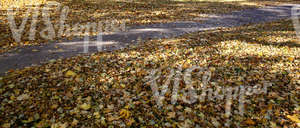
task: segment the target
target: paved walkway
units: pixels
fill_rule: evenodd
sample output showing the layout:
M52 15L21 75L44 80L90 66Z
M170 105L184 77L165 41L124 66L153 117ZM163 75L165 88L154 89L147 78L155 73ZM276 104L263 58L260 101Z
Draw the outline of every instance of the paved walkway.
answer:
M103 43L107 45L106 50L113 50L121 48L138 42L139 39L143 41L148 39L163 38L169 38L178 36L187 33L198 31L203 31L208 30L215 29L219 27L232 27L239 26L252 23L260 23L274 21L282 19L290 18L292 5L280 5L282 6L277 6L262 8L252 9L234 12L230 14L218 15L213 15L208 18L202 19L205 21L200 23L194 22L178 22L158 24L146 25L132 27L127 29L129 32L110 33L112 34L103 35ZM23 48L18 52L14 51L6 53L0 55L0 74L4 75L3 74L7 71L11 69L23 68L27 66L31 66L33 64L41 64L42 62L46 62L52 59L64 58L73 56L84 53L83 52L84 41L76 39L75 40L58 43L51 43L41 46L32 46ZM94 53L98 51L97 46L95 45L90 45L89 49L89 53ZM96 40L96 37L91 37L91 40ZM33 49L39 50L34 52Z

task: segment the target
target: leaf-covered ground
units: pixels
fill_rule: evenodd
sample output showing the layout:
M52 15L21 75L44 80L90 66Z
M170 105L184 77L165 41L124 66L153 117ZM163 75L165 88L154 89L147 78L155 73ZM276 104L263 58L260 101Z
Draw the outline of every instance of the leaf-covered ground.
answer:
M200 0L191 1L181 0L177 1L173 0L168 0L164 1L160 0L134 0L130 1L124 0L112 0L108 1L100 0L57 0L57 2L62 3L61 7L68 6L70 10L66 23L73 26L76 23L85 24L88 22L97 22L101 21L103 22L115 20L122 23L126 23L127 26L139 24L161 23L182 20L199 20L199 18L204 17L210 14L216 14L225 13L267 5L271 5L294 1L290 0L274 1L266 0L262 1L252 0L214 0L210 1ZM37 45L49 42L49 41L42 38L39 34L45 27L45 26L40 13L37 22L37 32L35 40L29 40L28 37L31 32L29 32L32 22L33 22L31 17L33 13L30 13L28 22L25 27L24 33L22 36L21 42L16 42L13 38L7 19L6 10L7 6L12 4L11 0L5 0L0 4L4 7L0 11L0 49L0 53L6 52L15 48L30 45ZM15 4L21 7L19 12L15 16L17 25L20 25L28 7L20 6L23 4ZM51 16L52 25L59 24L60 15L60 11L57 11L55 6L53 6ZM75 36L69 37L56 37L54 40L65 38L71 39ZM45 3L46 0L34 0L38 2ZM57 35L59 27L54 27ZM26 3L26 0L21 0L21 2Z
M61 60L52 60L48 63L41 66L27 68L20 70L14 71L7 75L0 78L0 99L1 103L0 110L0 120L2 127L30 126L41 127L51 126L56 127L113 127L194 127L198 126L205 127L223 127L228 119L231 121L231 127L241 126L246 127L270 127L274 128L281 127L290 128L299 126L300 109L299 105L300 92L300 51L299 40L295 35L291 21L284 20L260 25L252 25L235 28L188 34L175 39L152 40L136 46L112 52L102 52L87 56L79 56ZM163 80L169 72L166 67L187 69L192 66L207 67L213 74L208 86L212 88L216 86L227 87L235 87L240 85L251 86L267 81L273 83L273 86L268 88L268 93L256 94L246 97L244 117L234 112L238 110L238 102L234 101L232 107L233 114L229 118L225 116L224 100L197 102L193 104L186 104L180 100L173 106L170 100L170 90L166 94L166 98L161 108L158 107L153 97L150 85L146 83L145 78L151 70L163 67ZM186 84L180 84L180 88L184 88ZM194 88L200 88L197 83ZM162 85L163 81L157 84Z

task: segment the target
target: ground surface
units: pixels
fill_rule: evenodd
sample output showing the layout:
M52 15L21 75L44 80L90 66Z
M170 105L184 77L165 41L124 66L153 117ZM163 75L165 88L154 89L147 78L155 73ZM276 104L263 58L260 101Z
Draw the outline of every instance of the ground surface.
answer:
M110 50L119 49L128 45L136 44L138 41L142 41L153 38L169 38L184 34L190 32L201 31L214 29L222 27L230 27L253 23L259 23L281 19L290 17L292 5L284 5L280 6L271 6L263 8L251 9L246 10L242 11L237 11L232 13L221 15L211 15L210 18L202 19L203 22L199 23L199 22L186 21L155 24L138 26L134 26L127 28L127 32L119 32L103 35L103 40L102 44L104 44L103 48ZM3 53L0 57L0 67L1 65L0 73L4 73L10 70L21 68L42 62L46 62L50 60L74 56L80 54L84 52L84 41L81 39L75 39L71 40L39 46L33 46L29 47L19 50L15 50L11 52ZM90 46L88 50L89 53L94 53L99 51L96 44L96 37L91 37Z
M253 127L297 127L299 111L299 83L300 72L299 67L300 61L298 40L293 29L292 21L286 20L258 25L254 25L194 33L171 39L153 40L128 49L119 50L112 52L97 53L89 56L79 56L52 62L36 67L32 67L12 72L11 74L1 78L1 120L2 126L69 126L101 127L116 126L130 126L141 127L145 126L166 127L172 126L185 127L201 126L206 127L224 127L226 119L223 100L198 102L191 104L184 103L180 100L174 105L170 104L170 90L166 93L167 97L161 109L158 107L153 97L150 85L146 83L145 78L152 69L163 67L162 74L168 75L167 67L176 68L180 67L186 69L194 65L209 68L213 75L208 85L213 88L217 86L226 87L235 87L241 85L252 86L267 81L272 82L273 86L268 88L268 93L256 94L246 96L245 117L234 113L230 118L232 127L242 126ZM238 102L234 101L232 110L236 112ZM197 83L194 88L201 88ZM179 88L185 88L183 83ZM162 82L157 81L160 87Z
M186 127L235 127L269 127L273 128L282 127L287 128L300 127L299 117L300 113L300 52L299 39L296 35L292 21L288 19L290 15L290 6L282 6L242 11L208 18L200 23L184 22L146 25L131 27L132 36L128 35L128 41L121 38L115 40L131 43L132 37L134 41L138 36L134 36L137 30L148 28L136 45L110 52L99 52L94 48L90 49L93 54L70 57L79 53L82 41L76 52L63 52L59 49L67 50L69 46L55 48L54 42L43 47L34 46L21 49L20 53L16 52L4 53L1 59L17 56L21 57L25 54L29 54L33 58L39 58L38 54L48 55L47 50L58 49L57 57L62 56L70 58L61 59L43 58L51 61L41 65L14 70L0 78L0 121L1 127L59 127ZM212 89L244 86L248 87L245 92L244 115L239 115L239 101L234 98L231 110L232 115L228 117L225 112L228 108L226 100L221 98L217 100L211 100L207 98L203 101L198 100L191 105L183 101L183 93L179 92L177 104L171 104L171 95L175 79L173 79L166 93L163 105L159 107L153 95L153 86L147 77L153 69L162 69L162 74L157 82L160 91L170 72L169 68L178 70L182 68L181 74L192 66L199 66L205 68L212 73L211 78L207 86ZM203 94L203 80L194 71L192 74L193 86L197 91L197 95ZM252 90L257 84L262 84L267 81L272 84L265 93L258 93ZM180 77L179 91L187 87L183 77ZM161 30L166 30L161 33L148 31L155 28ZM19 62L29 65L32 61L28 63L26 59L20 59ZM123 34L108 35L107 39ZM143 41L149 37L162 38ZM10 60L0 62L9 64ZM262 1L274 4L274 2ZM250 23L253 25L244 25Z

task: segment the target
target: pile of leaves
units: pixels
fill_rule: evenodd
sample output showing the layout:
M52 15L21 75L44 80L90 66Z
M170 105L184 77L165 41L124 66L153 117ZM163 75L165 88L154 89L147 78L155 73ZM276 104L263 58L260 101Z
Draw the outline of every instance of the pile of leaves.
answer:
M295 34L291 21L284 20L260 25L252 25L240 27L188 34L178 38L153 40L128 48L111 52L102 52L86 56L79 56L65 59L53 60L46 64L14 71L0 78L0 119L1 127L15 127L19 126L26 127L105 127L147 127L151 126L158 127L224 127L226 122L231 122L226 126L235 127L241 126L248 127L282 127L286 128L299 127L300 104L300 55L299 40ZM229 87L235 87L240 85L251 86L266 81L273 83L266 94L246 96L244 117L236 114L238 102L234 100L231 117L225 117L224 101L205 101L188 104L179 100L174 106L169 99L171 89L167 91L163 105L159 107L152 94L151 87L145 79L152 69L162 68L162 81L158 81L158 86L162 86L165 81L165 77L170 73L167 67L176 69L180 66L184 70L193 66L207 67L212 73L211 79L208 86L212 88L216 86ZM183 80L179 88L184 88ZM196 83L195 88L200 88Z

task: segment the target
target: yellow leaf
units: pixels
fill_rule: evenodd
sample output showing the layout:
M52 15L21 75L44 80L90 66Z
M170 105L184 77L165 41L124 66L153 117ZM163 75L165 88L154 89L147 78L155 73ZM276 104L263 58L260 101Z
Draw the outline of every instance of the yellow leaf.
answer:
M168 115L168 118L175 118L176 117L176 113L174 112L170 112L166 115Z
M126 109L122 109L120 112L120 117L118 118L129 118L130 116L130 111L129 111Z
M41 121L35 125L35 127L40 128L45 127L46 126L46 122L43 120Z
M80 105L80 108L84 110L88 110L92 107L91 106L90 104L83 103L85 104Z
M293 121L297 123L300 123L300 121L297 115L295 114L292 116L289 115L286 117Z
M255 122L253 120L249 119L247 119L244 123L248 125L255 125Z
M98 112L94 112L93 114L97 120L98 119L100 118L100 113Z
M238 81L234 83L238 85L243 85L243 82L239 81Z
M25 100L29 98L30 98L30 96L26 94L24 94L20 95L18 98L17 96L17 100L21 100L19 101L24 100Z
M24 42L24 45L29 45L30 43L31 42L28 41Z
M31 50L34 52L38 52L40 50L35 49Z
M55 109L59 106L57 104L53 104L50 108L53 109Z
M108 113L112 111L111 109L104 109L103 113L104 111L104 113Z
M292 57L288 57L289 62L290 61L294 61L294 58Z
M71 124L71 126L75 126L80 122L77 120L75 118Z
M81 69L79 66L75 66L74 68L75 70L80 71Z
M118 117L110 116L110 118L109 116L107 120L110 121L118 120L119 118Z
M77 75L76 73L70 70L65 73L65 77L73 77Z
M126 125L131 126L135 121L135 120L131 118L132 119L128 119L130 120L126 123Z
M29 123L35 120L34 119L33 117L29 117L28 120L22 120L23 123Z
M10 123L5 123L1 125L3 126L1 127L6 128L10 128L11 127Z
M270 124L271 128L277 128L277 127L276 123L275 123L271 121Z
M127 105L123 108L128 109L129 107L129 105Z
M298 107L294 109L297 111L300 111L300 107Z
M48 69L45 69L45 72L50 72L52 70Z
M123 88L125 88L127 86L124 84L119 85Z

